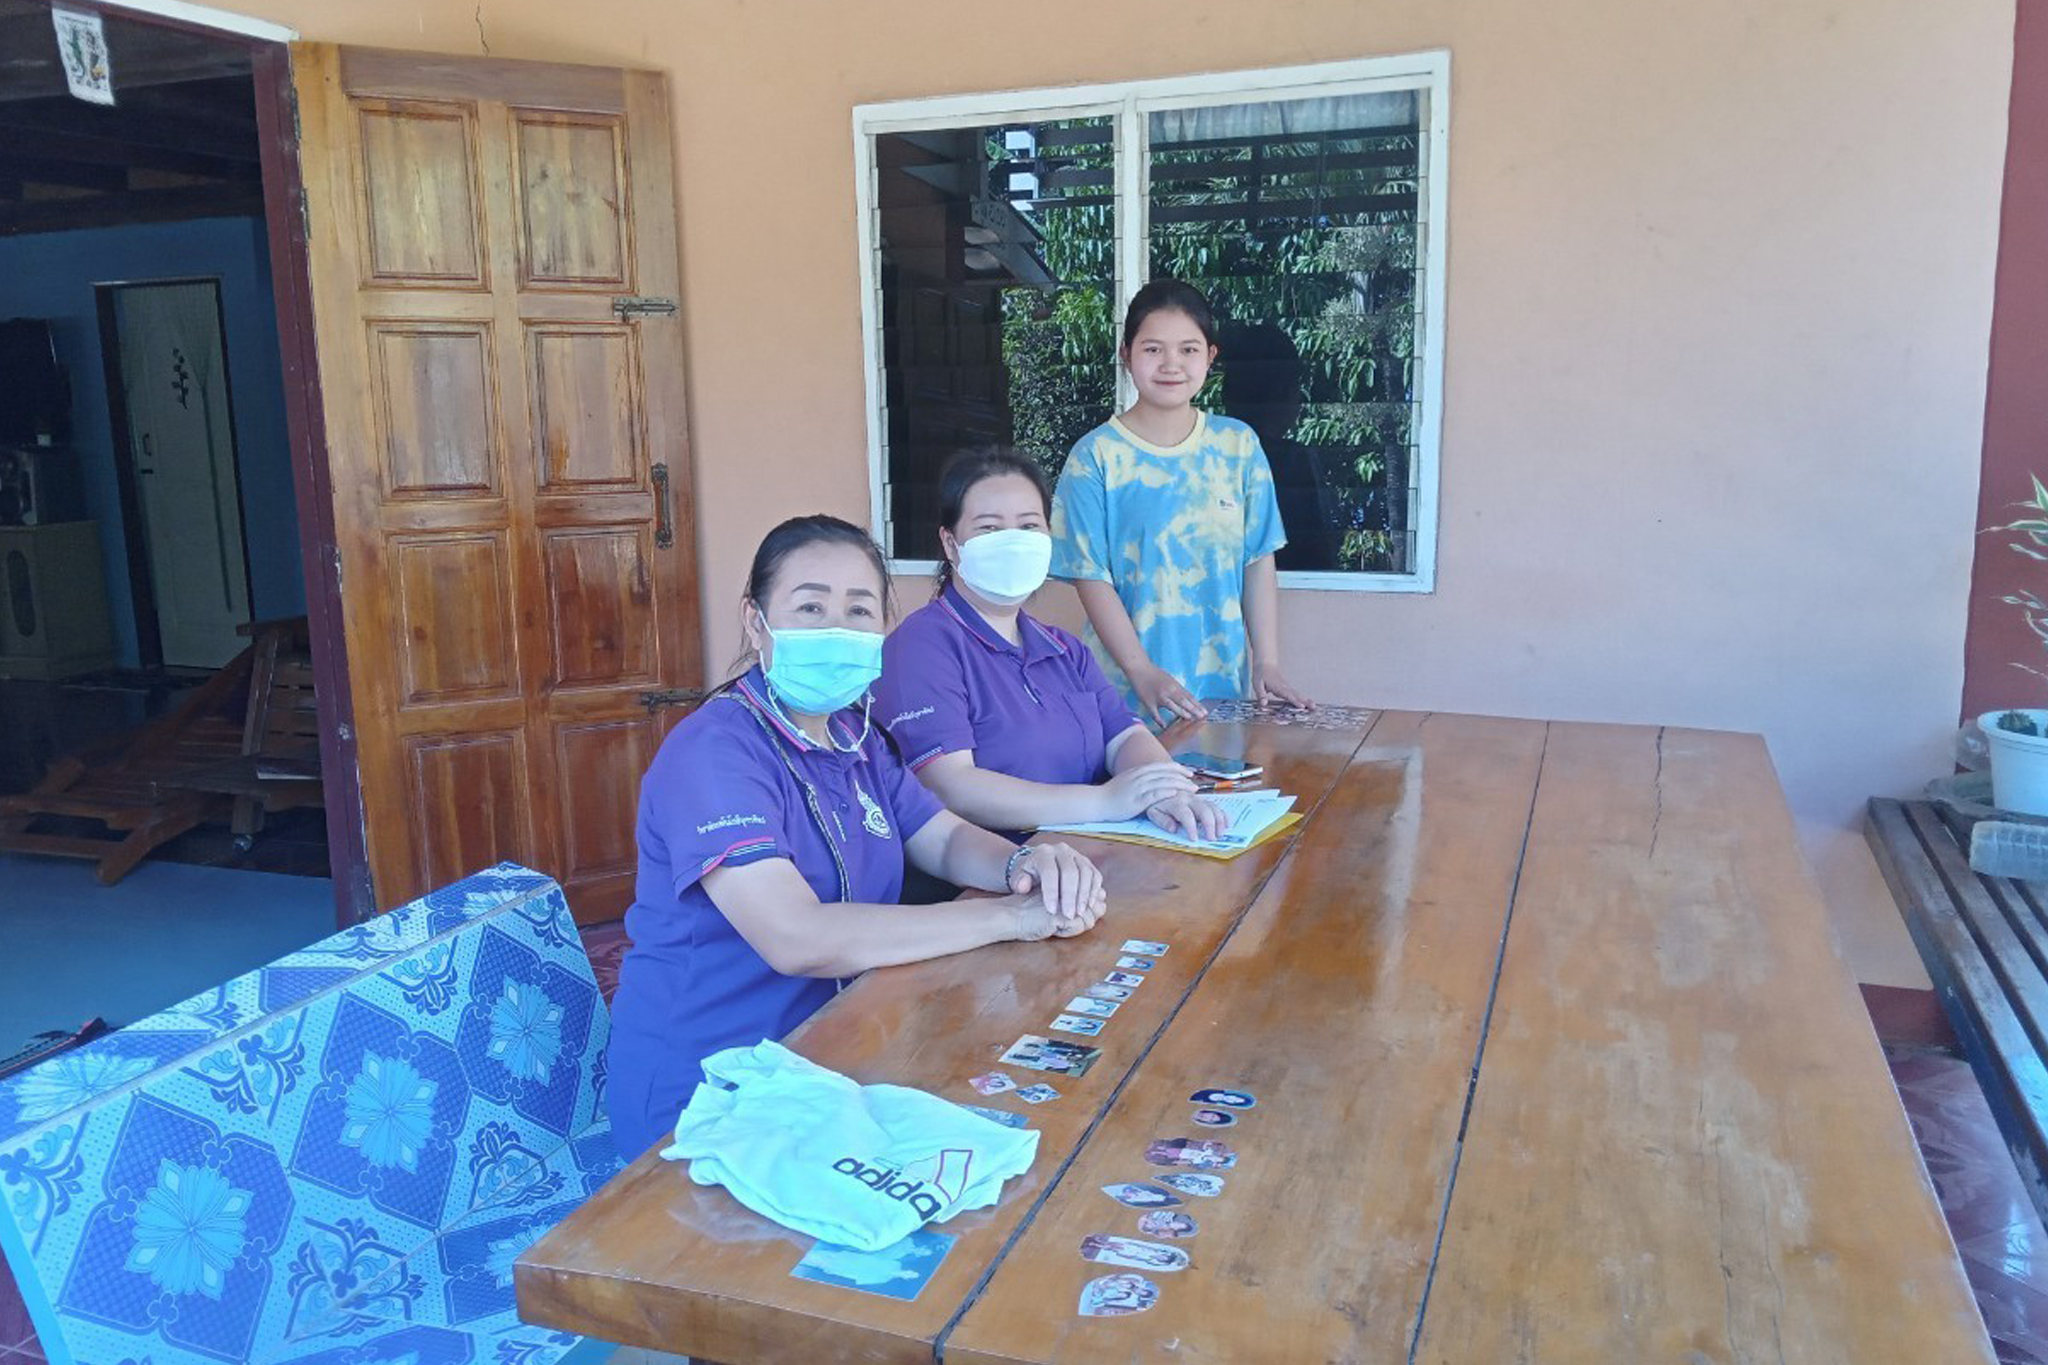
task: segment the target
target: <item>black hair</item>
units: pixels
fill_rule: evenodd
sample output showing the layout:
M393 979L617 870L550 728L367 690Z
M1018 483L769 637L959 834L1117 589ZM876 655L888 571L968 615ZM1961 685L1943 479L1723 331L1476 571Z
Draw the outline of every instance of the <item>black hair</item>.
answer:
M787 557L796 551L815 544L843 544L862 549L881 579L883 612L886 621L893 598L893 584L885 556L868 532L838 517L821 513L787 519L773 528L762 540L753 558L745 586L745 599L762 608ZM752 651L743 649L736 671L742 671L751 658Z
M941 470L938 485L940 527L956 534L968 492L987 478L1015 475L1028 480L1038 493L1044 513L1049 519L1051 512L1051 490L1044 471L1036 460L1008 446L993 445L959 450L948 458ZM941 554L935 588L935 595L952 581L952 565Z
M1218 327L1214 312L1207 298L1196 288L1178 279L1163 277L1152 281L1141 288L1127 307L1122 335L1122 347L1128 351L1145 320L1155 312L1176 311L1186 314L1196 325L1210 346L1218 345Z

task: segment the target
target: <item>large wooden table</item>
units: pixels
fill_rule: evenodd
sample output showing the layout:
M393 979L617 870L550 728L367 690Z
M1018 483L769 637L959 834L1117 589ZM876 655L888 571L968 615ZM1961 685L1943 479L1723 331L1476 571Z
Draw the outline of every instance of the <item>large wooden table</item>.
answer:
M1335 730L1255 722L1170 735L1173 748L1243 748L1309 817L1293 834L1226 863L1094 840L1113 893L1112 914L1095 934L870 973L789 1040L802 1054L851 1076L1024 1111L1042 1134L1038 1160L993 1206L942 1225L959 1240L917 1299L905 1302L789 1277L810 1243L645 1155L518 1261L521 1315L568 1331L739 1365L761 1362L1589 1362L1990 1362L1993 1355L1866 1016L1832 943L1762 741L1730 733L1385 712ZM1188 1270L1156 1275L1158 1304L1132 1317L1082 1318L1075 1305L1086 1281L1117 1270L1078 1256L1088 1233L1136 1234L1136 1214L1101 1193L1103 1184L1152 1178L1146 1144L1177 1136L1219 1136L1240 1154L1220 1196L1186 1201L1200 1224ZM1103 1061L1045 1106L981 1099L965 1083L1107 970L1131 936L1173 945L1099 1038ZM1260 1102L1226 1130L1196 1129L1187 1097L1204 1086L1250 1090Z

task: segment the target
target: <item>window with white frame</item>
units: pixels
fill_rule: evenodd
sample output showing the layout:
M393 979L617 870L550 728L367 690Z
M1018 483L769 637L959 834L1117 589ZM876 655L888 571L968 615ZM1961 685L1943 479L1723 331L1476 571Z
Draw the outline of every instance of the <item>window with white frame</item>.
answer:
M1013 444L1057 476L1074 441L1129 402L1116 354L1123 303L1148 279L1173 275L1203 290L1219 314L1221 355L1197 406L1243 419L1259 433L1273 469L1289 543L1278 559L1286 586L1428 592L1434 581L1442 345L1447 54L1441 52L1294 68L860 106L854 112L875 529L899 566L924 569L937 556L937 471L957 448Z

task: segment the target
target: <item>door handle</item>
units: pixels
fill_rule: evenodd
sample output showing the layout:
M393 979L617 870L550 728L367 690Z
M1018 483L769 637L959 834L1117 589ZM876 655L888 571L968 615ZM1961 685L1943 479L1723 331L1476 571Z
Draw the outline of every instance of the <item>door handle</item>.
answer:
M702 689L674 688L639 693L639 702L651 714L668 706L683 705L703 700L706 694Z
M670 502L669 473L665 462L655 462L650 469L655 497L656 513L655 546L660 549L671 548L674 542L674 533Z
M140 441L143 458L153 461L154 455L151 434L145 433L141 436ZM151 474L155 472L154 468L147 468L137 464L138 472L142 474Z

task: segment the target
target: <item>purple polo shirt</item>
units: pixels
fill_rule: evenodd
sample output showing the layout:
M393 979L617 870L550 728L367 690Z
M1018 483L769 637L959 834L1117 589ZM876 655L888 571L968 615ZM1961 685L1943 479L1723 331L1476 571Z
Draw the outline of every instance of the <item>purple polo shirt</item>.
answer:
M630 1161L668 1132L701 1076L700 1061L718 1049L781 1038L832 998L840 982L779 974L754 950L712 901L700 880L711 870L774 858L790 859L821 902L897 903L904 877L904 843L942 809L890 749L878 726L853 754L820 748L770 705L758 666L675 725L646 774L639 793L637 895L625 918L631 941L614 1000L608 1062L608 1106L619 1151ZM861 712L849 708L827 722L844 745L862 732ZM827 829L813 815L802 783L809 782Z
M1087 649L1074 635L1018 613L1021 648L1002 639L950 583L936 600L904 619L885 641L883 677L875 689L877 717L887 725L913 771L949 752L972 751L976 766L1026 780L1052 784L1095 784L1107 778L1107 743L1138 721Z

